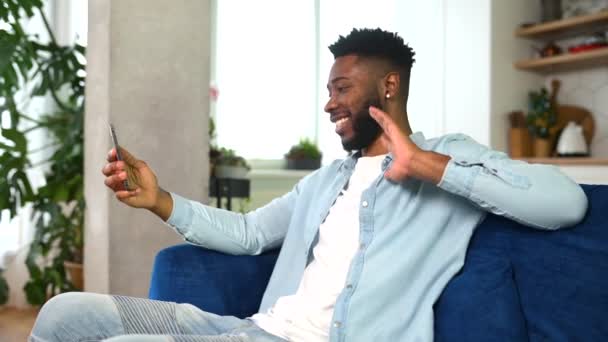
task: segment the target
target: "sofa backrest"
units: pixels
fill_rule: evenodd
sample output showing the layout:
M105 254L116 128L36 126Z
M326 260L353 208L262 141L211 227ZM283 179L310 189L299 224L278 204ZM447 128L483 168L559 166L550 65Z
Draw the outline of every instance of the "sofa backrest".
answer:
M608 341L608 186L582 185L589 200L589 208L585 219L576 226L552 232L536 230L495 215L489 215L477 229L471 241L464 268L448 285L435 306L435 334L438 341Z

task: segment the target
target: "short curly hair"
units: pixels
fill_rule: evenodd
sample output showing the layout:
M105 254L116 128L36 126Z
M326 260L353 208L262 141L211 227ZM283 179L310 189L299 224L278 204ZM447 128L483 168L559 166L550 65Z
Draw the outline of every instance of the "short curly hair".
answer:
M341 35L336 42L328 47L335 59L347 55L354 55L384 59L408 74L412 66L415 61L414 57L415 53L412 48L405 44L403 39L396 33L385 31L379 28L373 29L354 29L345 37Z

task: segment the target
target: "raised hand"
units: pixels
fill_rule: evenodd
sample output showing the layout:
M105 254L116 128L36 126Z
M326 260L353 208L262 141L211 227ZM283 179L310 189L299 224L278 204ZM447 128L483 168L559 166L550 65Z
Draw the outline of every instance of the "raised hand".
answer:
M155 174L145 162L136 158L123 148L121 148L122 161L118 161L116 155L116 151L114 148L109 151L107 159L108 163L102 168L102 172L106 177L104 182L107 187L114 191L116 198L122 202L132 207L151 209L157 204L160 190ZM129 189L125 189L124 180L128 180Z
M401 129L391 116L378 108L371 106L369 109L370 114L378 123L383 130L382 139L387 148L393 155L393 161L390 167L385 173L385 177L394 182L400 182L412 177L420 180L429 181L438 184L441 180L444 171L450 159L448 156L429 151L425 151L418 147Z

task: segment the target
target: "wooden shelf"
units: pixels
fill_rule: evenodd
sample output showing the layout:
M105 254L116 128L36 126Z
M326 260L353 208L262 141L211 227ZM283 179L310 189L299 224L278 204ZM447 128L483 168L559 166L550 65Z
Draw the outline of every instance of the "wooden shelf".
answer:
M519 160L525 161L529 163L549 164L556 165L561 165L584 166L608 166L608 159L603 159L584 157L555 157L553 158L516 158Z
M608 47L604 47L588 51L576 53L568 53L561 55L551 57L531 59L518 61L514 64L517 69L540 72L553 72L558 70L562 70L590 66L595 66L603 64L608 64Z
M515 32L516 36L524 38L546 40L551 40L562 39L588 33L604 31L608 31L608 11L602 11L597 13L548 22L527 27L518 28Z

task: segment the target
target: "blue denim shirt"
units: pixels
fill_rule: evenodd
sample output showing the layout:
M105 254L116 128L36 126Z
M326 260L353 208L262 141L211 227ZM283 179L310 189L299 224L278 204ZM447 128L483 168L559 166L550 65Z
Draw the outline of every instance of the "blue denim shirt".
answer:
M503 153L491 150L460 133L426 141L420 132L410 137L420 148L451 156L439 186L411 178L399 183L388 182L379 170L377 179L362 193L360 212L360 246L352 261L344 287L336 302L329 341L433 341L433 305L448 282L463 266L467 246L475 228L483 219L486 212L503 215L532 227L551 230L578 223L583 217L587 207L587 199L581 188L552 165L529 165L524 162L511 160ZM337 160L302 179L292 191L261 208L246 214L239 214L202 205L173 194L174 209L168 223L190 243L232 254L257 254L283 245L261 304L260 312L264 312L274 304L279 297L295 294L306 266L311 260L320 225L353 171L359 155L355 154L343 160ZM390 153L383 162L383 171L392 163Z

